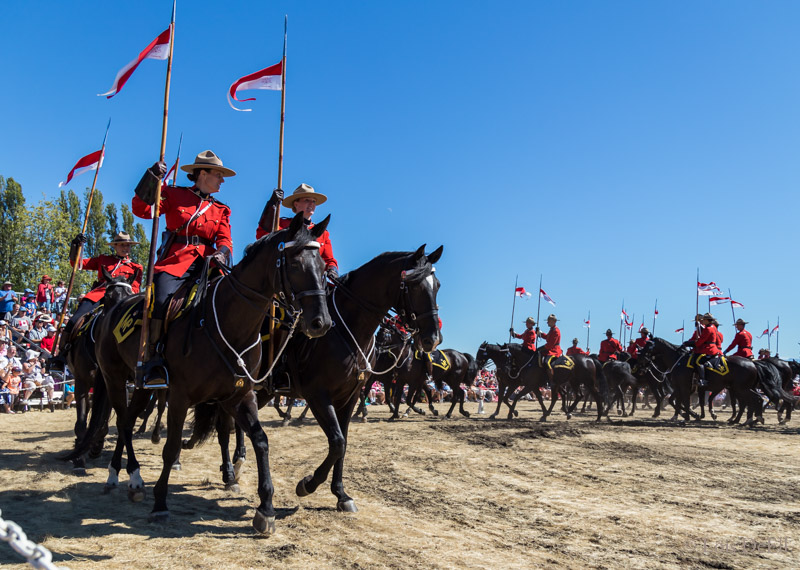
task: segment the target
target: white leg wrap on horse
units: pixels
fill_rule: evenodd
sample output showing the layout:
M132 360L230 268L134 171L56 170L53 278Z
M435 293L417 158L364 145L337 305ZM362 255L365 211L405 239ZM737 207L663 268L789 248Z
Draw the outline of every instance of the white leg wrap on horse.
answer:
M139 469L137 469L131 473L128 487L131 489L142 489L144 486L143 480L140 475Z
M109 487L114 487L118 486L118 474L116 470L109 463L108 470L109 474L107 479L106 486Z

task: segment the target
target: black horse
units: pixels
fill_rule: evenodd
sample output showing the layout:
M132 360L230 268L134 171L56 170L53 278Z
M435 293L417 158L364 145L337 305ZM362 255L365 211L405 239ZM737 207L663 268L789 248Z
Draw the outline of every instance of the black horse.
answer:
M87 433L87 422L90 406L90 390L94 387L98 366L95 354L95 336L98 325L117 303L133 294L132 286L135 281L141 279L141 275L137 275L112 277L105 267L101 268L106 284L104 297L95 312L89 313L74 331L65 349L66 362L74 377L76 412L76 420L74 432L78 443ZM96 434L88 453L89 457L95 458L100 456L107 430L107 418L103 423L103 427ZM86 474L86 453L72 459L74 473L78 475Z
M376 334L376 353L374 369L369 380L365 385L360 396L358 405L352 418L354 420L360 417L365 423L368 413L366 402L370 386L375 382L379 382L383 384L386 401L390 411L394 414L393 394L397 388L396 381L399 369L403 367L411 356L411 335L404 329L398 328L395 324L384 322Z
M325 301L322 263L317 239L326 229L328 218L310 230L306 228L301 215L297 215L287 229L272 233L249 246L242 260L225 276L213 281L195 309L171 323L165 342L164 355L170 371L168 434L162 455L163 467L154 491L155 503L149 519L163 521L169 518L166 500L170 468L179 457L182 430L188 407L210 401L217 402L249 436L257 453L259 504L252 524L258 532L267 534L275 530L275 512L272 502L274 491L268 464L268 439L258 420L252 373L258 370L261 359L261 326L276 293L286 301L303 333L309 337L324 336L331 324ZM118 323L142 302L142 296L135 296L119 304L103 322L97 338L97 354L104 386L117 415L118 445L109 469L108 487L116 486L123 445L128 455L127 470L130 475L129 492L132 498L142 500L144 487L132 445L132 428L135 418L151 395L144 390L135 390L129 408L126 404L126 382L133 379L138 353L140 326L135 326L123 339ZM105 390L96 390L96 400L106 395ZM80 444L73 453L82 452Z
M759 376L759 386L777 411L779 424L783 425L791 419L791 410L800 399L791 394L793 379L796 374L795 370L800 369L797 362L788 362L775 357L771 357L754 361L757 367ZM785 419L782 417L786 413Z

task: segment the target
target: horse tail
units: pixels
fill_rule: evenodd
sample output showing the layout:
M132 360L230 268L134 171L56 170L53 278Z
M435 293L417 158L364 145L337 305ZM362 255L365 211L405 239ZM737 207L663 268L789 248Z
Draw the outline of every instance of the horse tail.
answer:
M105 381L97 381L94 386L90 419L86 431L81 439L76 441L73 450L60 454L57 458L64 461L71 461L76 459L88 452L97 434L108 420L110 403L108 397L107 387Z
M775 365L767 361L756 361L756 366L758 377L758 382L769 399L775 403L782 400L792 405L800 401L799 397L794 396L783 389L780 373Z
M192 435L191 440L195 445L205 443L213 434L219 418L222 412L221 406L216 403L206 402L207 403L197 404L194 409L194 416L192 422Z

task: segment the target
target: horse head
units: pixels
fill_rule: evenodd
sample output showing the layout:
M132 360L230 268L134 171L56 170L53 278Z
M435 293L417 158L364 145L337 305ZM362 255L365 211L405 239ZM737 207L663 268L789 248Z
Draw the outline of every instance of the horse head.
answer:
M301 214L297 214L283 236L278 248L282 254L279 259L276 275L279 279L278 295L292 306L295 311L302 311L301 327L304 334L310 338L322 337L332 325L326 302L326 286L324 274L324 263L320 255L320 244L317 240L326 230L330 220L330 214L321 222L308 229Z
M103 310L107 311L121 300L134 294L132 286L140 276L138 272L131 275L120 275L113 278L104 266L101 270L105 280L105 293L103 299Z
M425 255L425 245L423 245L403 260L404 266L400 278L400 291L394 307L406 325L410 328L416 346L427 353L434 350L441 341L440 323L436 298L440 283L435 274L434 264L439 260L443 251L442 245L429 255Z

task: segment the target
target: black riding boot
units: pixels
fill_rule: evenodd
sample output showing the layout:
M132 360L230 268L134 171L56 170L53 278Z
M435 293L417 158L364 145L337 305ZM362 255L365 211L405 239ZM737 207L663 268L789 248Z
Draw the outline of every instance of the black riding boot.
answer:
M142 387L146 389L160 389L168 387L168 373L166 364L163 358L163 346L160 342L163 332L164 319L150 319L149 324L149 337L148 356L149 360L141 365L137 370L137 383Z
M697 365L698 388L705 388L707 384L705 377L705 366L702 364Z

